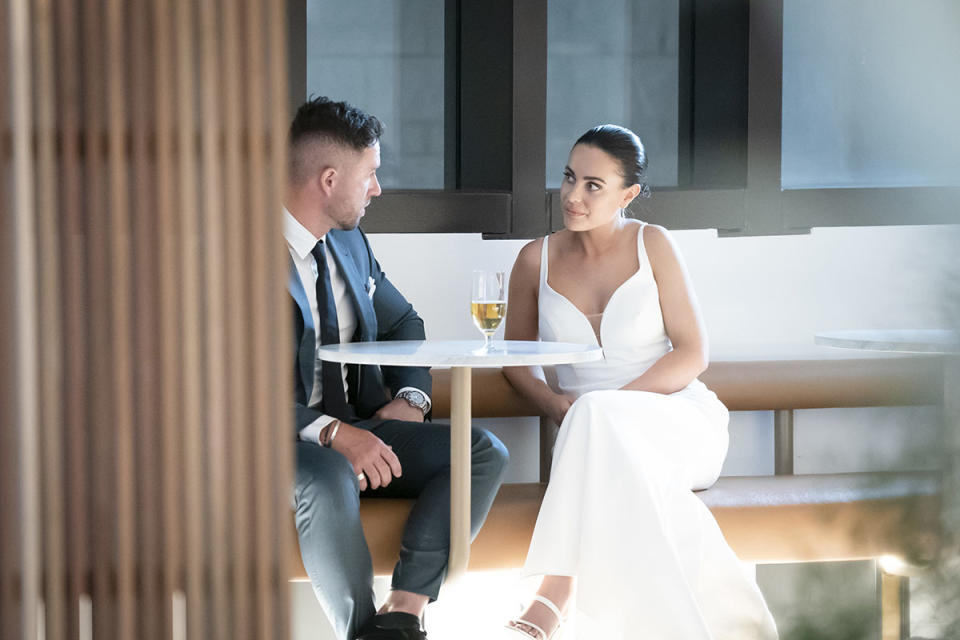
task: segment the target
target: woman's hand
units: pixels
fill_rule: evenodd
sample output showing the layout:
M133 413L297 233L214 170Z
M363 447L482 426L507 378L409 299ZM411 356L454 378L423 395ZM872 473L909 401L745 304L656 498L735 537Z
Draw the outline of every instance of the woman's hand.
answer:
M553 394L545 408L545 414L559 426L562 422L567 412L575 400L572 396L564 394Z

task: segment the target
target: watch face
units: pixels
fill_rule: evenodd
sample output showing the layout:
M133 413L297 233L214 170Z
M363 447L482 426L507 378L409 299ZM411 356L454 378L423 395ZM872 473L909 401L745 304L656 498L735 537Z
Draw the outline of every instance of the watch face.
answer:
M408 390L399 395L413 406L422 409L426 406L426 400L424 395L420 392L412 390Z

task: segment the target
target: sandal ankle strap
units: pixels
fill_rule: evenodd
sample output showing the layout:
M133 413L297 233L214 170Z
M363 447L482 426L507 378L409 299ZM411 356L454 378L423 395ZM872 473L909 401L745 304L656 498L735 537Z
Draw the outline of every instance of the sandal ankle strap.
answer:
M545 597L540 595L534 595L533 600L542 604L548 608L555 616L560 624L564 623L564 618L559 608L552 601Z

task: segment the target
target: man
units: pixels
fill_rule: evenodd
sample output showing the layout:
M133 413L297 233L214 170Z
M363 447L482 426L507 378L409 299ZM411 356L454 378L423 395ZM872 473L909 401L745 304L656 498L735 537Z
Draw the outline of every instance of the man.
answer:
M421 619L426 605L437 597L447 562L449 542L449 426L423 422L430 409L431 378L426 368L358 366L324 362L316 358L316 345L340 342L424 339L423 321L381 270L358 223L371 199L381 193L376 174L380 161L381 122L349 105L320 97L305 103L298 111L291 126L289 183L285 198L284 233L292 259L288 287L293 299L296 430L295 516L303 562L317 595L340 640L424 640ZM407 522L389 596L378 612L374 609L371 558L363 535L358 510L360 496L417 498ZM472 534L478 532L496 493L508 458L505 447L490 433L474 429L472 436Z

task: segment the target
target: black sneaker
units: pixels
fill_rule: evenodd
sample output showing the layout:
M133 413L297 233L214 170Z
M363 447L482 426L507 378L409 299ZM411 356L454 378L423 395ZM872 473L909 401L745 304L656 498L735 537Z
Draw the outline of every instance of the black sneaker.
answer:
M376 615L363 625L356 636L356 640L427 640L427 636L421 627L419 618L412 614L400 612L389 613Z

